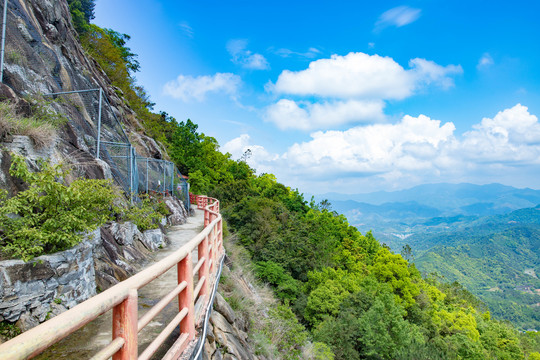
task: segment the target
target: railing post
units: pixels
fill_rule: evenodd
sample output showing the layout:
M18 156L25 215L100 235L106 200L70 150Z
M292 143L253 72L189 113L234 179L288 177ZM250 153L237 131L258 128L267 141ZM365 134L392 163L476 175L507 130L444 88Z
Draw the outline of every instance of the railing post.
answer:
M210 222L210 212L206 209L205 208L204 217L204 227L206 228Z
M128 297L120 304L113 308L113 340L118 337L122 337L125 341L123 347L113 356L113 360L125 360L136 359L138 355L137 326L138 319L137 310L137 290L133 289L129 293Z
M217 267L217 262L219 250L217 247L216 235L215 231L215 227L214 226L212 233L211 239L213 252L212 253L212 275L216 276L215 275Z
M219 233L218 240L220 244L220 252L222 252L223 248L223 232L222 223L222 219L220 219L220 221L218 223L218 231Z
M205 282L201 289L200 296L209 294L209 267L208 265L210 260L209 255L208 234L203 241L198 245L198 259L205 258L205 260L202 266L199 271L199 279L205 277Z
M178 281L179 285L183 281L187 282L186 288L178 295L179 311L182 311L185 307L189 311L180 324L180 333L188 333L188 340L194 339L196 333L195 330L194 301L193 271L192 255L190 251L184 259L179 262L177 267L178 275Z

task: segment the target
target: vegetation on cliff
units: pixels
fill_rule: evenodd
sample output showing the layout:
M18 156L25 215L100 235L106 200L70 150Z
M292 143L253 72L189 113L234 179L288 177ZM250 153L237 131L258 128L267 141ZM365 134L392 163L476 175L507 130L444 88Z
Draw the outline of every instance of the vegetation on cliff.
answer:
M84 234L94 230L110 220L133 221L141 231L157 227L160 220L168 214L168 210L161 200L159 196L142 196L140 202L135 204L122 203L114 200L121 197L120 192L109 180L87 179L80 178L70 179L70 170L61 164L53 165L46 161L40 161L40 171L31 171L22 156L12 154L12 164L10 168L10 175L17 178L26 184L27 189L8 199L5 190L0 189L0 255L20 258L27 261L39 255L52 253L70 248L82 241Z

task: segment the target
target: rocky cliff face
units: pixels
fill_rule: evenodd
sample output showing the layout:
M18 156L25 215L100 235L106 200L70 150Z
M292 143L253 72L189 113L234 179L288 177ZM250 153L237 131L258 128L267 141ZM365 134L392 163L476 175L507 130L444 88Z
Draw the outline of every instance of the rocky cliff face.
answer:
M207 335L203 356L203 360L221 360L219 359L231 360L235 359L240 360L251 360L264 359L253 354L255 353L249 342L248 333L248 324L240 317L238 317L231 307L222 296L219 292L217 292L214 301L214 310L210 317L210 322L208 326Z
M71 17L66 0L8 0L4 79L0 87L0 99L7 99L16 104L19 112L31 112L32 106L27 102L28 97L44 96L53 93L101 88L107 103L112 106L103 107L103 118L116 117L121 123L128 138L140 156L162 159L166 156L164 150L152 139L135 130L141 128L134 112L127 106L120 90L112 86L110 80L94 60L88 57L79 43L77 34L70 22ZM97 110L99 97L94 93L71 94L67 100L55 102L51 105L56 112L67 115L69 122L61 128L57 139L51 139L50 144L44 149L31 149L33 144L23 144L15 137L0 135L0 141L4 146L0 154L0 186L12 192L18 190L18 184L7 174L10 158L6 149L38 156L44 153L55 162L62 161L72 165L78 175L90 178L103 178L111 176L111 171L105 162L94 159L94 152L89 144L95 143ZM115 138L114 131L106 135Z

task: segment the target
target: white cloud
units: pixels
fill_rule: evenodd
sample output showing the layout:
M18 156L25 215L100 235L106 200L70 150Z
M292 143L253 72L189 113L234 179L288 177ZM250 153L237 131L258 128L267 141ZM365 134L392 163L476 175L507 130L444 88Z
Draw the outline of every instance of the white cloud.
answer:
M244 153L248 150L251 152L246 161L250 166L256 169L258 173L272 172L272 164L279 160L279 155L269 153L263 146L251 144L251 137L247 134L243 134L238 137L231 140L221 147L221 151L224 153L230 153L233 159L240 159Z
M332 55L330 59L321 59L311 62L308 69L295 72L287 70L282 71L274 85L270 87L278 93L308 96L312 95L323 97L347 98L402 99L411 95L416 89L429 84L434 84L446 87L453 85L452 75L462 73L461 66L451 65L444 67L433 62L422 59L412 59L409 63L411 69L406 70L391 58L365 54L360 52L352 53L344 56Z
M473 126L473 130L465 133L462 145L464 157L473 161L485 163L514 163L518 164L523 163L533 163L540 164L540 125L536 116L529 113L528 108L518 103L517 105L509 109L499 112L493 119L485 118L480 123Z
M489 53L484 53L480 59L477 65L477 69L479 69L479 70L487 68L494 64L494 61L492 57Z
M460 65L449 65L445 67L439 65L431 61L419 58L416 58L409 61L409 67L411 67L410 73L415 79L418 88L423 85L435 84L445 89L454 86L454 79L449 75L462 74L463 70Z
M281 130L291 129L308 130L326 128L333 126L337 126L353 122L376 122L384 119L383 108L385 104L381 101L363 101L353 100L317 103L313 104L308 102L297 102L285 99L281 99L277 103L270 106L266 109L265 120L275 123Z
M249 50L247 50L247 41L242 39L235 39L229 41L226 46L227 50L232 57L233 63L240 65L245 68L249 69L258 70L263 70L269 68L269 63L263 55L257 53L253 53Z
M440 121L431 119L423 115L415 118L407 115L398 124L378 124L354 128L344 131L338 131L316 132L311 134L312 140L294 145L287 151L286 155L291 167L303 172L309 172L315 174L328 171L339 174L349 173L374 174L384 173L399 170L407 171L424 169L431 166L431 162L435 159L445 144L454 141L453 133L456 127L451 123L447 123L441 126Z
M242 82L239 76L231 73L216 73L214 76L206 75L194 77L189 75L179 75L178 78L165 84L163 90L166 95L188 102L192 100L203 101L208 93L226 93L234 99Z
M397 27L401 27L409 24L415 21L420 17L421 13L420 9L411 8L407 6L399 6L386 11L380 16L375 25L374 31L378 32L387 27L393 26Z
M187 22L183 21L185 22L181 22L179 25L182 30L189 38L193 38L194 36L194 31L190 25Z
M293 145L281 156L265 154L252 164L264 164L264 171L275 173L280 180L295 186L302 186L304 191L319 193L339 188L341 192L360 192L380 189L380 186L402 188L429 182L472 182L477 183L506 182L518 186L533 186L540 175L540 124L537 117L529 113L527 107L519 104L496 114L493 118L484 118L467 132L456 134L456 128L452 122L443 123L423 115L415 117L407 115L395 124L375 124L355 127L344 131L318 131L311 134L310 140ZM236 139L236 148L246 151L250 138Z
M312 47L311 47L305 52L298 52L288 49L284 48L280 48L280 49L274 51L274 53L282 57L287 58L293 56L301 57L306 58L314 58L319 55L320 55L321 51L316 48Z

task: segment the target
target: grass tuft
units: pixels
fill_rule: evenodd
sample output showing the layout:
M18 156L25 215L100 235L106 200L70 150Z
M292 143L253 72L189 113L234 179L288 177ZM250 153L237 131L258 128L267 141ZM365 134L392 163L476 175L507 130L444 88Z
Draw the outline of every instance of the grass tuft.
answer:
M20 135L29 136L37 147L43 147L52 143L56 140L58 128L65 122L65 119L61 119L56 115L51 113L52 110L48 110L39 105L34 106L33 115L29 117L24 117L17 113L15 105L8 101L0 102L0 139L10 135Z

